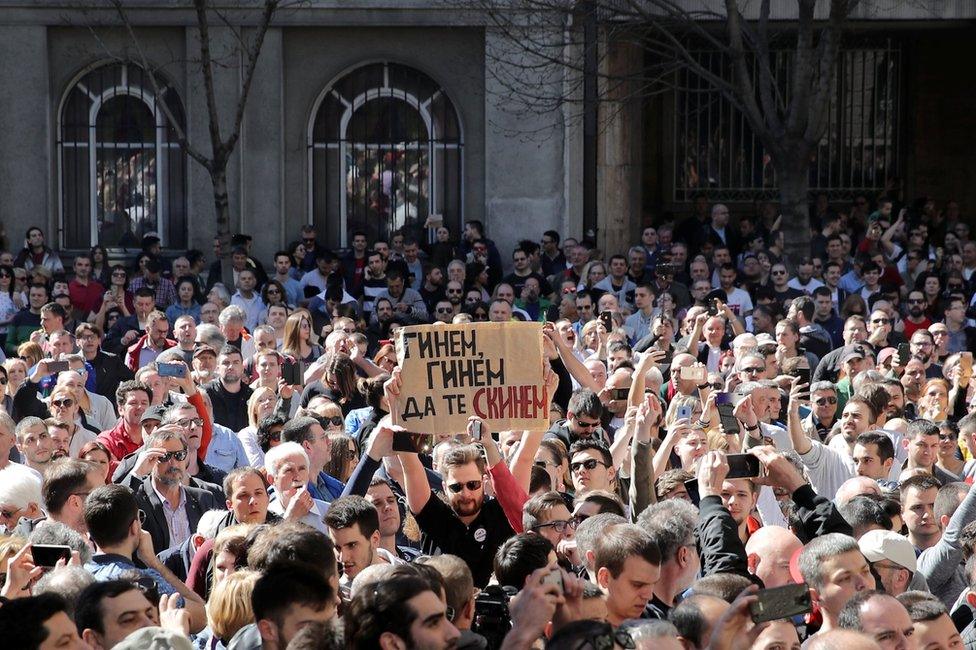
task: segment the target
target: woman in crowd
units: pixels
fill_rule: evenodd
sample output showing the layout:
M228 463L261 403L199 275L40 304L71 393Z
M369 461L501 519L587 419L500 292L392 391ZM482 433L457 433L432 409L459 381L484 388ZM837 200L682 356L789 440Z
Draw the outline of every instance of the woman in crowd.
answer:
M105 248L100 245L96 245L90 248L90 256L92 261L91 278L107 288L111 281L111 274L112 268L109 262L109 257Z
M111 268L110 283L97 309L90 315L88 320L98 326L103 331L108 331L114 323L109 323L109 314L112 310L116 310L123 316L129 316L134 310L134 305L132 293L128 291L129 273L123 265L116 265Z
M96 465L104 471L104 479L106 484L111 482L110 470L111 466L111 454L107 447L100 441L96 440L86 443L80 450L78 456L80 459L88 461Z
M299 311L290 315L286 322L282 349L283 353L301 362L305 368L322 356L322 348L311 341L312 331L312 320L306 311Z
M176 289L178 302L167 307L165 313L168 320L172 325L180 316L187 315L193 317L195 322L199 323L201 314L201 302L197 294L198 290L197 284L191 277L184 277L177 280L176 285Z

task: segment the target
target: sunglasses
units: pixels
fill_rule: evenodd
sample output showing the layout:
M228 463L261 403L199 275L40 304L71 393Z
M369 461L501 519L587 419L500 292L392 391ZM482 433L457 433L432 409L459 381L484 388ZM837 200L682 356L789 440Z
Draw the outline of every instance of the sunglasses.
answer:
M204 422L202 418L185 418L177 421L176 422L177 425L183 428L188 428L192 426L202 426Z
M585 469L588 471L594 470L598 465L600 466L607 467L607 465L601 461L593 458L582 461L574 462L570 464L570 469L572 473L577 473L581 469Z
M275 294L280 294L280 291L276 288L269 288L268 290L267 288L267 293L270 294L274 293Z
M157 462L164 463L174 460L181 462L185 460L187 456L187 452L188 451L184 450L179 451L169 452L160 456Z
M474 492L482 488L482 480L473 480L462 483L452 483L447 486L450 491L456 494L461 492L465 487L469 492Z
M558 533L564 533L568 529L575 530L577 526L577 522L573 519L568 520L557 520L549 522L532 527L532 530L536 530L547 527L551 527Z
M330 417L324 417L323 420L327 425L330 424L335 426L344 425L344 419L340 416L332 416Z
M280 431L278 432L274 432L269 434L269 440L274 441L280 441L281 437L281 433Z
M881 318L877 319L873 319L870 321L874 324L888 324L892 321L891 320L887 318Z
M954 441L958 439L957 435L947 434L939 434L939 438L940 442L945 442Z
M15 510L0 510L0 517L9 520L13 519L15 515L19 514L23 509L17 509Z
M55 399L50 401L51 405L60 408L65 408L70 407L74 405L74 400L69 398L63 399Z
M824 406L828 404L833 405L837 404L837 398L832 396L820 398L816 400L816 404L820 406Z

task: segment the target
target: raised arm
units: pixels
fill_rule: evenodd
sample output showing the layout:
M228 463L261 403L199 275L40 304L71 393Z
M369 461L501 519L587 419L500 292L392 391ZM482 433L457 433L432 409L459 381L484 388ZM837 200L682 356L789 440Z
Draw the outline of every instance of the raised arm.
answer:
M655 477L653 466L653 449L650 441L657 434L662 415L661 404L655 396L649 395L638 409L635 423L634 440L631 450L630 463L630 471L631 477L629 495L631 507L631 517L634 522L638 515L651 504L656 503L656 495L654 487Z
M799 409L803 395L808 385L805 383L800 383L801 379L797 377L793 381L790 393L788 409L787 425L792 443L796 452L801 455L807 454L810 450L812 446L810 439L803 430L802 425L802 419L799 413Z
M560 335L553 330L544 330L544 335L552 341L555 346L564 365L571 375L581 386L589 389L598 394L603 388L603 386L598 385L588 370L573 353L572 348L564 341Z
M416 453L398 452L398 456L403 470L404 478L404 489L406 493L408 507L412 513L416 514L422 511L431 497L432 493L425 469ZM402 382L399 369L394 369L392 376L384 383L384 389L392 414L399 406ZM392 431L404 430L400 427L391 427Z

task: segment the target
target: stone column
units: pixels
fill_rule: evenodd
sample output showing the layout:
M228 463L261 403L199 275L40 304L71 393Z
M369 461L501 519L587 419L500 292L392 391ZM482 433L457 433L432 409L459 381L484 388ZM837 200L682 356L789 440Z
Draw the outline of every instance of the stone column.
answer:
M602 63L604 80L601 95L605 100L601 105L600 125L601 129L598 158L599 228L597 244L604 254L604 260L614 253L623 252L635 241L640 227L641 205L641 144L642 136L641 101L635 89L636 84L618 80L638 75L643 64L643 52L638 45L627 43L607 43Z

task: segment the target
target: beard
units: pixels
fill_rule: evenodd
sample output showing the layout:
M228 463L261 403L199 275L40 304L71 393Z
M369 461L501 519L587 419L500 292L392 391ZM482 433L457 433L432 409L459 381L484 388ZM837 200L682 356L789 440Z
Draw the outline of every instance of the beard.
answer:
M63 458L68 458L70 454L69 454L68 450L58 448L51 452L50 459L52 461L57 460Z
M453 501L451 505L457 515L464 517L477 515L482 507L483 497L480 499L460 500Z

